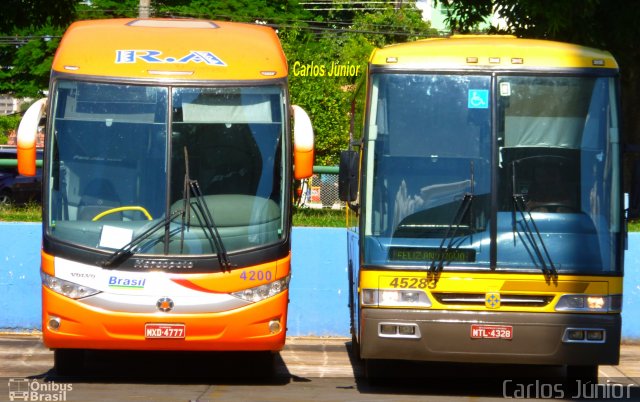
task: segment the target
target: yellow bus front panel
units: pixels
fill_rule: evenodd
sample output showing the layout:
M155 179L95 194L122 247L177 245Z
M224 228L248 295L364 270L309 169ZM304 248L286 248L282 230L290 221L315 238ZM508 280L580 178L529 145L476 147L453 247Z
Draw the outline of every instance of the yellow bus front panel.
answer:
M560 280L547 280L541 275L443 273L436 278L426 272L404 271L376 271L362 270L360 280L360 353L363 358L490 363L531 364L570 364L574 365L617 364L619 358L621 278L591 277L564 277ZM593 304L578 308L567 306L567 300L573 301L582 299Z

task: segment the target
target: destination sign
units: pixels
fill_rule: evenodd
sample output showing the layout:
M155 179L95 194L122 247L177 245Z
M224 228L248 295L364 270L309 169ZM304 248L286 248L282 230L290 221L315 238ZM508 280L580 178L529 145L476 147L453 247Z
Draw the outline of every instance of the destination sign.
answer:
M444 257L444 261L457 262L474 262L476 259L476 250L472 249L450 249L445 252L445 249L433 248L400 247L399 247L391 247L389 251L389 261L429 261L438 260Z

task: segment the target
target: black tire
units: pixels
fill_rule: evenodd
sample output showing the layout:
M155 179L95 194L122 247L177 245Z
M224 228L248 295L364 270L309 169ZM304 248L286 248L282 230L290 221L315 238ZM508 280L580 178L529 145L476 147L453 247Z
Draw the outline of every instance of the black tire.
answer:
M566 371L566 377L569 384L576 384L578 380L583 384L590 382L594 384L598 384L598 365L568 365Z
M236 370L234 370L233 377L238 379L243 378L250 378L258 380L269 380L275 378L277 373L276 360L277 352L267 351L261 351L259 352L248 352L246 355L246 362L243 358L243 365Z
M357 339L356 335L352 333L351 348L351 353L355 361L361 361L360 350L360 346Z
M356 361L361 360L360 355L359 344L357 339L356 328L356 318L358 306L357 301L354 300L355 298L353 267L352 263L350 260L348 264L349 297L349 301L348 305L350 312L350 331L352 339L351 344L351 351L352 355Z
M13 200L11 192L9 189L5 189L1 191L0 192L0 205L11 205L13 202Z
M389 379L387 370L385 368L386 361L382 360L372 359L362 359L363 363L364 375L369 384L375 386L385 386Z
M85 351L81 349L56 349L54 352L54 367L57 374L63 376L79 375L84 369L84 363Z

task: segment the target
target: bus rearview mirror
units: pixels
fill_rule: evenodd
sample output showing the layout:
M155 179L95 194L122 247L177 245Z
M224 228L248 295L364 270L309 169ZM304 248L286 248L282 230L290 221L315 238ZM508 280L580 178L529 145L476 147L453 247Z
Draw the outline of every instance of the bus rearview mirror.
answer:
M358 187L358 164L359 160L358 156L358 152L350 150L342 151L340 155L339 178L338 185L339 183L339 199L342 201L351 202L356 200Z
M314 153L314 136L313 129L310 118L304 109L296 105L292 105L294 124L293 134L294 138L293 154L294 160L294 178L298 180L311 177L313 173Z
M25 113L20 122L17 133L17 150L18 170L19 174L26 176L36 176L36 147L38 126L45 110L46 102L47 98L42 98L32 104Z

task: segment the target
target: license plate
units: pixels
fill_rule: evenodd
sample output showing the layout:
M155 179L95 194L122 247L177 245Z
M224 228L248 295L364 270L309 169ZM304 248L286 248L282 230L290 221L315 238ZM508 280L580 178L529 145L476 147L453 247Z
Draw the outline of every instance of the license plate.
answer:
M476 339L484 338L489 339L513 339L513 330L512 326L483 325L472 324L471 327L471 338Z
M162 339L180 339L185 338L186 332L185 324L154 323L147 323L145 326L145 338Z

